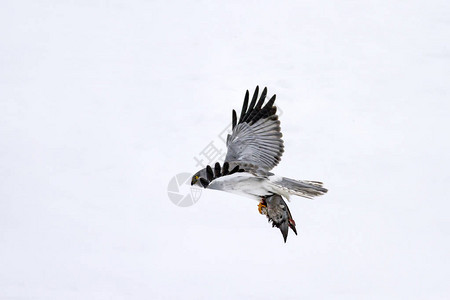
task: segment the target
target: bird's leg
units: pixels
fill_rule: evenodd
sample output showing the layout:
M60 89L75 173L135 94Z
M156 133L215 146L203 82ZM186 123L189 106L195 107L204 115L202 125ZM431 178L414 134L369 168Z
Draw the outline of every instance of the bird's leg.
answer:
M266 211L267 205L264 197L262 197L261 200L258 205L258 210L260 214L266 214Z

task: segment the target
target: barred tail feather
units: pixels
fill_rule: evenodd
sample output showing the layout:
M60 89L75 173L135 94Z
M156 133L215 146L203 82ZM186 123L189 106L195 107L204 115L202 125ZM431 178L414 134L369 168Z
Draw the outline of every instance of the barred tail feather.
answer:
M271 177L270 180L274 187L276 192L280 193L288 199L289 199L289 195L295 195L311 199L317 196L327 193L327 189L323 187L323 183L316 181L296 180L284 177Z

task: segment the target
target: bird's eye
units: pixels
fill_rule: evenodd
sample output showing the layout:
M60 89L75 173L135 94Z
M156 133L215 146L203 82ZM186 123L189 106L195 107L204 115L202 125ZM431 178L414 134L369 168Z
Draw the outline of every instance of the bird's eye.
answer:
M199 176L195 176L195 179L198 180L199 178Z

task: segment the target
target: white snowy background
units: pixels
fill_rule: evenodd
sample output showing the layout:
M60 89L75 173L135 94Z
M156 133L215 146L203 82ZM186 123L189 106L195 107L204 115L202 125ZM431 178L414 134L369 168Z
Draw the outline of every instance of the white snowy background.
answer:
M421 299L448 299L450 292L450 201L447 190L449 185L450 6L448 1L169 1L1 1L0 12L0 299ZM256 85L267 86L270 94L277 94L286 151L275 173L293 178L323 181L330 192L314 201L294 197L289 207L298 225L299 236L289 235L287 244L257 211L257 202L226 193L204 191L199 202L188 208L179 208L170 201L166 190L170 179L178 173L198 171L194 158L230 123L232 108L240 110L246 88L252 91Z

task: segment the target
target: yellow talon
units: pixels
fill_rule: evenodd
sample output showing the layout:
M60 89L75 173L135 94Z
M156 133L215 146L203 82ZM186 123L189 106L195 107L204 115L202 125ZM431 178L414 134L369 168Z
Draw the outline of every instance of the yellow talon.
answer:
M260 214L263 214L262 209L262 208L266 208L267 206L265 204L264 200L261 200L259 204L258 205L258 210Z

